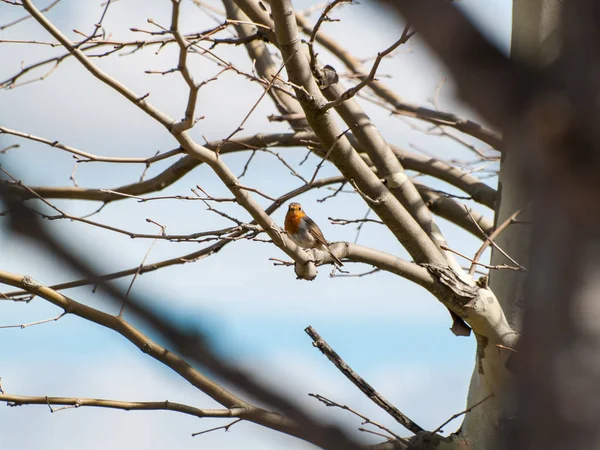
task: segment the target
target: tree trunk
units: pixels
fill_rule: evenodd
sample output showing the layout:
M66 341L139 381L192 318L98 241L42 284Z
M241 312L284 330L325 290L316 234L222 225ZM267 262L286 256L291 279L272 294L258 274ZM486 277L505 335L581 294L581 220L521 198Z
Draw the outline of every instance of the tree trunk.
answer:
M478 350L467 402L471 406L491 395L493 395L466 415L457 443L459 447L481 450L493 450L503 447L503 437L515 413L514 397L510 393L514 388L515 380L513 375L506 367L506 362L511 356L511 351L494 347L478 338ZM514 155L525 152L528 143L521 138L526 135L519 130L519 123L514 128L505 132L505 149L501 165L498 190L501 198L496 208L496 226L505 222L514 213L522 209L517 222L510 225L495 240L496 244L521 265L528 267L531 236L530 210L527 206L531 200L531 188L522 180L527 180L520 171L521 166ZM548 64L557 56L559 45L556 30L560 2L556 0L514 0L513 9L512 56L536 66ZM525 273L509 270L491 270L489 285L501 304L508 322L514 330L520 331L522 322ZM495 247L492 251L491 265L513 264ZM485 359L496 361L486 366Z
M557 56L559 44L556 31L560 3L556 0L514 0L513 9L513 26L511 44L512 57L538 66L548 64ZM505 133L505 151L503 155L498 186L500 202L496 209L496 226L500 225L515 212L525 207L531 200L530 188L522 182L529 177L522 176L514 155L524 153L527 149L519 148L528 144L521 137L527 134L521 132L516 124L514 129ZM521 329L524 273L506 270L491 271L489 284L503 308L510 325L517 330ZM527 267L530 243L530 225L514 224L503 231L495 241L501 249L522 265ZM500 251L492 249L491 265L512 264ZM518 221L529 221L530 213L526 208L518 217Z

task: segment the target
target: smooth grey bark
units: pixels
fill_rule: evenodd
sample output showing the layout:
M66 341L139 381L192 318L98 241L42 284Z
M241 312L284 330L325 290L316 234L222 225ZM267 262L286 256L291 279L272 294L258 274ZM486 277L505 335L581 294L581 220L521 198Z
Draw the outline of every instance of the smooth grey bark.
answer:
M557 55L559 44L556 31L561 3L557 0L513 0L513 27L511 43L511 51L512 57L537 66L547 65ZM523 177L515 156L527 151L528 143L522 137L528 134L518 129L519 125L515 123L515 127L507 132L505 137L507 150L503 155L499 179L498 190L501 200L498 205L496 217L496 226L502 223L513 213L527 205L531 200L530 188L522 181L528 177ZM525 273L510 271L493 271L490 276L490 286L499 300L512 327L516 329L521 329L522 307ZM510 225L495 241L498 245L522 265L528 267L531 227L525 224ZM495 248L492 252L491 265L511 263ZM530 211L524 211L518 218L527 221L530 217Z
M461 431L477 450L494 450L504 447L505 435L516 413L516 401L512 393L517 378L505 367L496 367L497 375L502 378L501 391L491 392L486 377L481 374L476 363L470 386L468 404L472 404L484 398L486 393L494 393L493 397L467 415ZM536 66L546 65L557 51L556 31L560 3L556 0L514 0L513 7L512 56ZM525 137L531 135L521 128L522 124L517 123L505 133L505 148L501 164L498 189L499 201L497 206L495 224L500 225L519 209L526 208L519 216L519 220L527 221L530 217L528 205L533 197L527 181L532 178L524 176L522 161L518 156L527 152L529 143ZM526 272L495 270L490 273L489 285L497 298L511 327L517 331L521 330ZM531 239L531 226L527 224L511 224L494 240L502 249L523 266L528 267ZM507 258L498 250L492 249L491 265L510 264ZM495 349L494 351L505 352L505 362L511 355L509 350Z
M550 122L553 132L548 134L539 131L537 154L542 156L537 165L542 169L536 178L534 214L534 229L531 255L533 267L527 283L523 340L519 343L518 364L520 382L518 394L520 413L509 448L518 450L561 449L579 450L600 448L600 383L600 323L599 319L600 275L600 202L600 130L598 126L600 81L600 59L597 47L600 40L600 17L597 0L573 0L563 3L560 28L563 49L548 73L561 84L538 100L538 114ZM559 99L561 106L548 108L547 98ZM532 165L523 157L522 163Z

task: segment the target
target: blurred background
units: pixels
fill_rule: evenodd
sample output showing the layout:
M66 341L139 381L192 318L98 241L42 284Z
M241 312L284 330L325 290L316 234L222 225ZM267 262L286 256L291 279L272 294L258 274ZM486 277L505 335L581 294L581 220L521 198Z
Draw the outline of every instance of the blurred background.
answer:
M275 267L269 258L286 258L273 244L240 240L209 258L144 274L136 280L132 291L183 324L205 328L220 351L325 419L355 430L361 422L343 410L326 408L306 394L314 392L347 405L403 434L404 430L358 391L315 349L303 329L311 324L359 374L420 426L433 429L463 408L474 359L475 339L453 337L449 312L424 290L404 279L380 272L364 277L329 277L329 267L321 267L315 282L298 281L290 267ZM25 328L0 329L0 376L4 392L17 395L88 397L138 401L170 400L208 409L217 405L163 365L149 358L115 332L67 315L58 321ZM0 92L0 126L36 135L101 156L147 157L179 147L168 132L69 58L45 79ZM191 448L302 449L311 445L249 423L195 437L190 434L227 423L217 419L199 419L171 412L127 412L89 408L71 409L51 414L46 406L0 407L1 448L55 450L121 448ZM418 34L383 62L377 74L406 101L455 113L482 121L455 99L451 80L445 81L445 70L419 40ZM179 74L156 75L144 71L165 71L177 65L176 47L148 47L129 55L114 54L94 61L104 70L147 100L173 118L183 117L188 90ZM138 233L158 233L147 217L165 226L168 234L185 234L231 226L231 222L208 210L202 202L129 200L110 203L93 219L99 222ZM229 71L199 91L197 114L205 116L190 133L199 143L224 138L234 131L264 91L257 85ZM60 219L47 224L77 253L94 262L101 274L139 266L152 242ZM339 22L325 23L323 29L370 66L376 54L397 40L403 30L369 3L342 6L331 13ZM21 144L0 155L0 164L31 186L70 186L74 160L71 155L43 144L0 134L0 148ZM446 160L473 161L474 155L453 140L422 132L430 128L425 123L396 116L363 99L361 103L388 142ZM39 248L8 233L0 217L0 270L29 275L46 286L80 278ZM51 41L49 35L32 19L0 31L0 80L6 80L26 65L64 53L64 49L14 40ZM356 225L335 226L327 218L363 218L368 208L358 196L343 192L325 202L318 202L333 191L321 188L297 198L331 241L355 241ZM141 38L129 28L156 30L147 19L169 27L171 8L169 0L120 0L111 5L103 24L107 37L119 41ZM462 0L458 4L498 46L508 53L512 2L499 0ZM301 185L274 156L257 152L242 182L276 197ZM100 1L61 0L46 16L72 40L82 39L73 29L89 34L103 11ZM144 165L88 163L78 165L74 177L79 186L112 189L139 180ZM57 316L62 311L39 298L27 304L0 300L0 326L28 323ZM215 197L228 197L228 191L207 166L200 166L160 194L188 196L197 184ZM268 122L267 115L278 113L268 97L263 99L237 136L291 131L286 123ZM182 3L182 31L203 31L222 21L216 12L191 1ZM388 231L376 224L366 223L357 242L407 258L407 254ZM442 219L437 219L451 247L472 256L481 242ZM146 263L190 253L208 244L156 242ZM302 175L310 178L320 158L311 155L303 165L306 148L275 149ZM225 60L251 72L251 63L243 46L218 46L215 51ZM64 291L75 300L112 312L101 293L86 287ZM87 215L102 206L97 201L51 201L72 215ZM212 78L221 69L198 55L189 61L197 80ZM1 3L0 26L26 14L21 8ZM223 156L235 174L240 175L249 156L246 152ZM325 4L298 0L295 9L312 11L309 18L314 24ZM495 187L497 162L478 169L485 182ZM249 216L237 205L219 204L219 208L244 221ZM171 159L150 166L146 179L160 173L175 160ZM344 73L340 63L321 49L319 58ZM33 80L47 73L51 65L28 74L22 81ZM370 266L346 264L352 273L369 272ZM325 164L319 176L336 176L336 168ZM425 180L440 189L456 192L439 181ZM282 226L285 206L272 216ZM368 443L383 439L356 431ZM477 204L475 208L493 219L492 212ZM445 432L456 431L460 420L447 426ZM127 290L131 277L118 281ZM223 9L219 2L210 1L210 8ZM485 151L484 144L464 138ZM271 202L256 196L265 208Z

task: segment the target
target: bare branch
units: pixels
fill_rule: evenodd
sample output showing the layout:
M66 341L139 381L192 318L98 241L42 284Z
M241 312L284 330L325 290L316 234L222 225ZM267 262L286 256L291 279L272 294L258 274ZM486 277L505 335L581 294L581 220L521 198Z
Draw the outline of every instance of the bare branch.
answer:
M485 239L485 235L493 232L493 223L480 213L472 210L467 210L464 205L453 199L446 197L426 186L415 182L415 186L431 211L436 214L468 231L480 239ZM481 234L483 229L486 234Z
M277 410L283 411L289 418L266 411L241 400L194 369L174 353L159 346L123 320L77 302L41 285L30 278L0 271L0 282L23 287L30 292L40 296L64 310L98 324L117 331L146 353L169 366L199 389L228 408L240 408L244 410L240 417L285 433L302 438L326 449L334 449L341 445L348 449L357 450L361 447L336 428L322 426L316 420L285 398L271 390L255 379L219 357L208 344L206 338L196 330L187 330L164 317L164 314L158 315L138 299L131 296L126 298L110 284L102 284L113 304L125 302L128 309L149 326L164 339L171 343L176 351L245 392ZM93 279L97 277L88 263L74 256L69 252L41 226L36 216L25 207L0 191L4 200L11 209L11 231L33 238L70 267Z
M500 270L504 269L516 271L520 271L525 269L515 266L503 265L490 265L478 262L471 258L456 250L450 248L446 246L442 246L444 250L446 250L451 252L469 261L474 265L478 265L489 269Z
M485 240L475 254L473 258L472 263L469 269L469 274L471 275L474 273L477 262L481 257L485 250L493 243L497 246L494 241L502 232L505 229L510 225L514 223L519 215L528 205L520 209L511 215L490 234Z
M313 341L313 345L319 349L342 373L370 399L376 404L383 409L399 423L415 434L424 430L401 412L374 389L361 377L354 372L348 365L321 337L310 325L305 331Z
M378 96L393 106L395 113L418 118L439 125L446 125L477 138L498 150L502 149L502 137L499 133L492 131L473 121L458 117L457 115L407 103L400 98L389 88L380 81L374 80L368 86ZM363 66L360 60L351 55L347 50L334 40L322 32L316 36L316 41L341 60L348 69L362 80L367 76L368 72ZM313 29L301 14L296 14L296 19L303 32L310 36Z
M466 172L452 165L446 163L438 159L420 155L412 152L409 152L392 145L391 149L405 168L417 171L444 181L470 195L473 200L490 208L494 209L497 199L497 191Z
M407 32L408 28L407 26L400 38L390 46L382 52L378 52L377 57L368 75L362 79L360 83L344 92L339 97L323 106L321 110L325 111L328 109L337 107L347 100L351 99L353 97L362 89L373 81L380 64L383 59L401 45L408 41L410 37Z
M489 395L473 405L459 413L455 414L434 430L431 433L433 434L442 432L444 427L449 423L455 419L470 412L475 408L480 405L494 396L494 394Z
M328 217L329 221L330 220L333 225L345 225L357 223L367 223L367 222L379 224L383 224L384 223L378 220L365 218L361 219L343 219Z
M480 226L469 210L465 207L465 209L475 224L480 230L484 235L493 247L501 253L511 262L521 270L526 271L527 271L527 269L516 261L501 248L492 240L489 240L489 235L486 234Z
M396 434L388 428L378 423L373 421L367 417L351 408L346 405L343 405L333 401L319 394L315 394L309 393L308 395L316 399L328 407L336 407L347 411L355 415L363 420L362 425L371 424L383 430L396 439L406 441L403 438ZM388 436L382 435L384 437L389 438ZM371 430L363 430L368 432Z
M16 395L0 394L0 402L7 402L7 405L13 407L27 405L62 405L71 406L76 408L83 407L96 407L114 409L118 409L128 411L155 411L160 410L177 412L201 418L220 418L235 417L243 413L243 408L217 409L202 409L187 405L169 401L155 402L130 402L114 400L82 398L36 396L20 396ZM55 408L52 412L58 411Z
M278 69L273 59L265 42L259 41L252 41L245 45L248 55L255 65L256 70L259 76L265 80L274 80L273 86L278 89L270 89L268 93L281 114L294 130L306 130L308 126L304 113L298 102L288 86L287 86L278 78L274 76ZM247 37L253 35L256 26L263 33L266 31L267 40L274 37L271 27L264 25L260 22L253 23L252 26L248 24L249 20L247 15L234 3L234 0L224 0L223 2L227 11L227 16L232 20L236 21L236 30L241 38ZM255 11L252 2L243 1L245 7L260 14L264 11ZM268 18L261 15L264 19Z
M183 149L179 148L147 158L106 157L102 156L94 155L60 143L59 141L54 141L0 126L0 134L7 134L19 137L33 141L43 143L52 147L60 149L81 157L86 159L77 159L78 162L92 162L125 163L134 163L150 165L154 163L177 155L183 153Z
M132 92L116 80L103 72L94 65L78 46L74 44L64 35L49 21L45 17L33 4L31 0L23 0L23 6L35 19L39 23L55 38L95 77L115 90L132 103L164 126L169 128L173 121L171 118L146 102L146 100Z
M2 31L12 26L16 25L25 21L31 18L31 15L27 15L0 26L0 31ZM54 1L44 8L39 11L44 12L46 12L53 8L54 6L60 2L60 0L54 0ZM20 3L12 2L4 2L17 5L16 4L20 5Z
M174 133L182 132L193 127L195 123L194 117L197 99L198 91L200 87L194 80L191 72L187 64L188 49L190 45L179 30L179 20L181 0L172 0L172 18L170 31L173 35L179 47L179 58L177 68L188 86L189 92L187 105L184 118L179 123L172 125L171 131Z
M360 190L369 198L378 200L377 204L372 205L373 210L386 224L398 240L403 245L416 261L439 261L443 258L439 250L415 220L380 181L345 138L338 139L341 133L333 118L327 113L321 113L320 109L325 100L311 72L305 50L300 41L292 6L290 0L273 0L271 6L279 46L287 63L286 68L291 81L303 89L296 89L296 93L311 126L324 148L335 146L331 153L331 160L348 180L354 180Z
M352 0L333 0L331 3L327 4L316 23L310 35L310 38L308 44L308 48L311 61L310 63L312 72L313 74L317 73L317 54L315 53L314 46L315 39L318 33L321 26L325 21L331 22L335 21L333 19L329 18L328 14L337 6L343 3L352 3Z
M335 272L330 275L332 278L358 278L370 275L378 272L382 270L380 268L376 268L369 271L361 273L354 274L350 273L345 273L339 274L335 273Z
M27 323L22 324L18 325L8 325L0 326L0 329L15 328L17 328L24 329L28 327L46 323L57 321L67 314L67 312L66 311L53 318Z
M242 420L243 419L238 419L224 426L221 426L202 431L201 432L193 433L192 436L193 437L204 434L222 429L226 432L234 425Z

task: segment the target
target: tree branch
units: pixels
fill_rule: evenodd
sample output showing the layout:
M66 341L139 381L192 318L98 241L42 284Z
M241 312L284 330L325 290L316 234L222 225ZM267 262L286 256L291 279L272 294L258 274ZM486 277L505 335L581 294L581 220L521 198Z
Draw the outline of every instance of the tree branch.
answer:
M100 156L88 153L66 145L61 144L59 141L54 141L15 130L4 127L0 127L0 134L6 134L15 136L33 141L42 143L86 159L78 159L78 162L85 162L92 161L97 162L120 163L134 163L150 165L151 164L171 157L183 153L183 150L179 148L152 157L146 158L111 157Z
M331 160L347 179L355 182L360 190L370 198L377 200L371 206L416 261L440 261L444 259L439 250L414 219L391 194L388 189L384 186L352 147L345 137L339 138L342 133L329 112L321 113L319 108L326 102L311 72L308 57L299 37L291 3L287 0L276 0L271 2L272 13L279 45L283 55L290 80L297 86L296 94L305 112L308 121L324 148L328 149L332 148Z
M282 115L286 116L291 127L295 130L303 130L309 128L303 111L300 105L291 92L287 95L285 94L290 88L280 80L273 77L277 71L277 67L270 54L265 42L257 41L253 41L245 44L245 47L251 60L255 62L257 72L259 76L266 80L273 80L274 86L281 88L269 90L268 94L270 95L275 105ZM227 15L231 19L235 19L245 21L249 21L248 16L235 4L234 0L223 0ZM247 24L237 23L235 27L238 33L242 38L251 35L255 27Z
M168 129L184 150L191 156L209 165L214 172L229 189L235 197L237 201L257 222L281 250L297 262L296 271L298 277L310 280L316 278L316 270L303 251L277 227L274 222L247 191L239 188L240 182L221 159L218 154L194 142L187 132L173 127L173 120L145 102L144 98L139 98L120 83L105 73L90 61L88 57L75 46L51 23L37 10L30 0L24 0L23 5L30 14L72 54L77 58L84 67L98 79L122 95Z
M399 423L415 434L424 430L400 411L380 394L368 383L351 369L348 365L310 325L305 331L313 341L313 345L321 351L342 373L347 378L378 406L384 410Z
M431 46L454 75L461 94L467 103L475 107L484 118L499 129L505 128L521 109L522 105L527 105L540 86L536 81L530 71L510 60L491 44L458 10L445 0L385 0L380 2L403 16L413 24L427 44Z
M146 353L169 366L199 389L228 408L244 408L239 417L311 442L326 449L334 449L341 445L348 449L359 450L359 446L338 428L323 426L301 409L254 378L217 355L196 326L193 331L156 313L143 302L134 296L125 297L112 284L102 284L113 305L125 304L128 310L172 345L176 351L248 394L276 410L284 412L288 417L259 408L241 400L201 374L173 352L169 351L153 342L118 316L113 316L77 302L36 282L31 278L0 271L0 282L22 287L32 293L42 297L66 311L119 332ZM38 242L42 249L50 251L57 260L62 261L69 267L93 279L97 277L88 263L72 254L42 226L36 216L22 204L0 191L3 200L10 208L11 230Z
M243 236L246 231L240 230L231 234L228 240L222 240L203 249L178 257L160 261L139 267L132 268L100 276L100 281L107 281L133 275L139 270L141 274L178 264L184 264L197 261L208 257L218 252L225 246ZM383 256L372 259L378 251L373 249L359 250L365 248L358 246L352 248L352 244L340 243L336 245L349 245L340 250L340 254L344 254L349 260L387 267L385 270L401 275L412 281L419 280L428 285L432 280L427 278L421 270L419 274L412 271L414 265L408 262L404 266L401 259L390 255L394 262ZM483 239L481 233L463 206L451 199L445 198L429 189L417 184L421 194L431 202L431 207L434 212L470 232L479 238ZM317 180L310 185L305 185L293 190L282 196L266 209L267 214L272 214L284 203L310 190L333 184L345 182L345 178L341 176ZM56 290L63 290L93 284L93 280L84 279L75 281L53 285L49 287ZM475 212L471 211L471 216L477 218L480 226L491 233L493 229L491 222ZM25 291L14 291L2 294L9 298L18 297L24 295ZM193 235L180 236L184 238L193 238L206 233L197 233ZM322 264L330 262L325 255ZM255 226L254 220L248 226ZM417 281L417 284L427 287Z
M405 102L380 80L375 80L368 86L376 95L391 105L395 109L395 113L417 118L438 125L450 126L460 131L470 135L486 143L497 150L502 150L502 136L498 133L488 129L477 123L457 116L457 115L411 104ZM353 56L327 34L320 32L315 40L338 58L352 73L358 76L361 81L367 77L368 71L358 59ZM313 29L305 18L300 14L296 14L296 19L303 32L310 36Z
M198 408L184 404L168 401L154 402L132 402L101 399L61 397L33 396L22 396L16 395L0 394L0 402L7 402L7 405L13 407L25 405L61 405L72 406L76 408L83 407L95 407L117 409L128 411L154 411L159 410L172 411L194 416L200 418L218 418L237 417L245 410L242 408L220 409L204 409Z
M450 165L440 160L404 150L398 147L391 145L391 149L399 160L407 169L416 171L444 181L470 195L474 201L484 205L493 210L498 199L497 191L460 168Z

